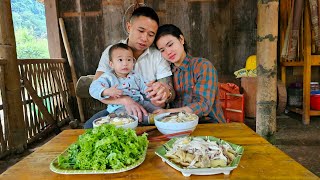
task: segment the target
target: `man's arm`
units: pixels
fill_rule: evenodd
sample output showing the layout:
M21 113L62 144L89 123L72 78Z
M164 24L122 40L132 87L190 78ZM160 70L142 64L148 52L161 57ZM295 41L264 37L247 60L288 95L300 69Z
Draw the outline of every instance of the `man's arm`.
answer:
M96 71L96 72L93 79L94 80L98 79L104 72L102 71Z
M171 76L169 77L162 78L155 82L153 81L148 83L147 85L148 87L146 91L148 93L147 97L150 98L151 101L154 105L159 106L160 106L167 102L171 102L175 98L175 94L174 89L172 85L172 78Z

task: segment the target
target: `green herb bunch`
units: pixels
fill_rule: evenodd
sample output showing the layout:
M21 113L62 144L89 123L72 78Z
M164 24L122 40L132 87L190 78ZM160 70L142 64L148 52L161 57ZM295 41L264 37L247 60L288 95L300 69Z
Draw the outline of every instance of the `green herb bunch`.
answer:
M123 168L133 164L143 156L144 156L146 149L148 145L147 135L145 132L142 136L137 136L134 130L130 129L117 128L113 125L108 124L104 124L94 129L89 129L83 134L79 136L78 141L70 146L66 153L63 154L58 157L58 167L65 169L91 170L95 170L118 169Z

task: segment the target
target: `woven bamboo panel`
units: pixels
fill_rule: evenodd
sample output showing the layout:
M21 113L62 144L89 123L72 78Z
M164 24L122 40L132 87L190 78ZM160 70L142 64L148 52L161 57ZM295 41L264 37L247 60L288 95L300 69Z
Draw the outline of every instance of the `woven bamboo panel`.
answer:
M20 60L19 63L20 77L26 77L31 83L38 96L43 99L43 103L51 115L55 119L59 122L68 117L65 106L63 100L56 83L53 78L52 72L54 69L57 70L57 74L61 82L63 92L67 94L68 100L70 96L67 85L66 80L65 70L63 66L66 61L62 59L30 59L26 60ZM40 133L45 129L47 125L43 116L36 105L33 100L24 87L21 87L21 92L23 103L24 116L28 137L28 139L31 139Z

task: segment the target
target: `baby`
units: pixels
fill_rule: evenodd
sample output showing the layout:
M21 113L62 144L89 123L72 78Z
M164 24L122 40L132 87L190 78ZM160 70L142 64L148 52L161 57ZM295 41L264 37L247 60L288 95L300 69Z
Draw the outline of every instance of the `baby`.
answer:
M146 98L146 94L144 93L147 88L146 82L142 76L133 70L135 61L132 50L127 44L119 43L112 46L109 51L109 65L113 71L106 72L102 75L96 80L94 80L90 86L89 91L90 95L97 100L101 100L112 97L113 98L118 98L123 95L129 96L135 101L142 105L146 110L147 112L151 113L155 110L160 108L155 106ZM126 111L124 105L113 104L109 104L107 108L107 112L112 113L121 114ZM148 118L146 115L143 119L143 122L148 122Z

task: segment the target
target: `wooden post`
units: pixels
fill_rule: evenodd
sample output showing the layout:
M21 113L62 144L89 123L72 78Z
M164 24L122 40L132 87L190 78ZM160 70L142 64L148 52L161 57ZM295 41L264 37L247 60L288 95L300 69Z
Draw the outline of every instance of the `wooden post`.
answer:
M45 2L44 0L45 8L46 20L47 28L48 46L49 48L50 58L60 58L62 57L61 46L62 42L61 41L59 30L58 16L57 7L57 0L46 0Z
M304 57L303 68L303 111L302 118L303 124L307 125L310 124L310 97L311 89L310 91L311 73L311 43L312 45L311 38L311 32L310 11L310 7L308 6L308 2L310 1L305 1L305 5L304 24L304 31L305 31L303 36L304 40L304 49L303 53Z
M27 142L27 136L25 128L25 124L23 114L23 110L22 99L20 89L20 78L18 66L16 49L16 45L13 26L12 15L10 0L2 0L0 4L0 59L7 59L7 65L5 71L5 91L7 98L9 133L10 134L9 141L9 147L12 147L14 152L22 152Z
M257 41L257 104L256 125L256 129L257 133L266 138L271 138L276 130L276 114L277 92L277 49L278 27L278 12L279 2L274 0L263 0L265 1L258 0L258 18Z

